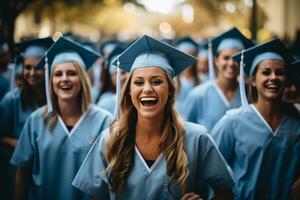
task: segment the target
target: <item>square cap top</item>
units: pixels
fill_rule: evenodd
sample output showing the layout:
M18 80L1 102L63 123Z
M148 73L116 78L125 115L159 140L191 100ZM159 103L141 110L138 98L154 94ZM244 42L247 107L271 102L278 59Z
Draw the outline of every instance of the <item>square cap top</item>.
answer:
M180 38L176 41L175 45L176 43L176 48L180 50L180 51L187 52L189 51L196 52L197 54L199 46L197 42L190 37L188 36Z
M251 76L255 70L255 69L259 63L265 60L279 60L284 61L288 68L289 67L291 63L295 61L291 54L288 51L285 47L283 43L277 38L258 45L245 50L233 56L233 59L240 63L242 54L243 56L244 68L244 72L245 72L247 76Z
M54 42L52 38L51 37L48 37L44 38L37 38L20 42L21 43L16 44L16 48L21 52L22 52L24 57L41 57L46 51Z
M177 75L186 68L196 62L198 61L195 57L188 55L169 45L165 43L155 39L147 35L144 35L138 39L120 55L113 61L114 65L120 64L119 66L126 71L130 72L137 68L152 67L152 66L159 67L166 71L172 78Z
M249 48L255 45L255 43L247 38L235 27L234 27L229 30L215 37L211 40L213 54L215 55L221 51L227 49L237 49L241 50ZM208 48L209 42L204 45L205 48Z
M88 70L92 65L99 57L100 55L96 52L91 50L84 47L80 44L76 42L70 40L64 37L60 37L48 50L44 55L37 65L38 68L43 68L45 65L45 61L46 57L50 68L56 64L68 62L73 61L77 61L86 70Z

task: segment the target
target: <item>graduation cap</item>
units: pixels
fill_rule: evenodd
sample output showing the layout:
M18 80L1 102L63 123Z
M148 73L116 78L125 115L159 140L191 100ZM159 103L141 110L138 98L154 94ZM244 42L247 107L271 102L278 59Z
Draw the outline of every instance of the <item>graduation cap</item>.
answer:
M119 43L120 42L116 39L110 39L106 41L101 44L100 49L100 54L103 56L110 54Z
M47 100L48 112L52 112L52 105L50 97L49 86L49 75L50 69L54 66L58 64L74 61L78 62L82 68L83 67L87 71L97 59L98 57L99 59L99 54L96 52L86 48L81 45L80 44L63 37L60 37L48 50L42 58L38 63L36 67L41 68L45 67L45 80L46 94Z
M244 62L244 68L243 66L244 71L248 77L252 76L256 68L259 63L265 60L280 60L284 62L288 65L295 61L295 60L289 52L281 41L277 38L261 44L250 48L243 51L233 56L233 59L240 63L242 59L243 64ZM243 60L242 58L243 55Z
M215 55L221 51L223 50L230 49L236 49L241 50L249 48L255 45L255 43L251 40L247 38L235 27L234 27L229 30L217 36L210 40L213 53ZM208 45L209 45L207 42L206 46L208 49Z
M187 52L191 52L189 51L196 52L197 54L199 46L197 42L190 37L187 36L179 39L175 42L176 46L176 48L180 50L180 51Z
M88 70L99 57L100 55L96 52L87 48L84 47L80 44L74 41L68 39L64 37L60 37L48 50L42 58L37 65L37 68L43 68L45 65L46 58L51 70L54 65L67 62L73 61L77 61L80 65L86 69L84 70Z
M23 41L17 44L16 43L16 48L21 52L22 52L24 57L41 57L54 42L52 38L51 37L47 37L45 38L40 38Z
M107 63L108 70L111 76L114 73L117 66L112 63L117 57L118 56L126 49L122 47L118 45L118 46L115 47L115 48L109 55L105 60L106 65Z
M207 43L207 47L209 52L208 54L209 60L209 65L210 81L214 77L215 77L214 73L213 60L213 55L217 55L220 51L230 49L234 49L241 50L249 48L255 45L255 43L247 38L235 27L234 27L229 30L225 32L214 38Z
M196 58L184 53L173 47L167 44L153 38L147 35L144 35L138 39L120 55L113 61L113 64L118 66L117 69L117 100L115 112L115 116L118 116L118 111L120 91L120 67L126 71L131 72L135 69L139 68L154 67L152 66L158 67L164 70L168 74L172 77L174 77L184 70L186 68L197 61Z
M167 72L171 77L175 77L177 75L187 67L191 65L196 62L197 62L197 58L194 57L182 52L175 48L167 44L153 38L147 35L144 35L138 39L119 56L118 55L117 59L112 63L116 65L119 60L120 64L120 67L126 71L130 72L137 68L146 67L156 66L161 68Z
M207 40L205 40L201 42L197 45L199 45L198 52L198 56L203 56L208 57L208 43L209 41Z
M282 61L287 65L285 66L289 67L291 63L295 61L291 54L288 51L285 47L283 43L277 38L272 40L245 50L233 56L233 59L240 63L240 90L243 110L245 111L249 110L248 106L248 102L246 96L244 85L244 71L248 77L252 76L259 63L260 63L265 60L278 60Z

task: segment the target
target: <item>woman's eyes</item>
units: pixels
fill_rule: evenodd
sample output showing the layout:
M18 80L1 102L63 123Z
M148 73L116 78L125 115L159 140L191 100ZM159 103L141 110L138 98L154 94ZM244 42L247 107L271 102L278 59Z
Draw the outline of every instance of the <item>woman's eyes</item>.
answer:
M140 80L136 80L135 79L134 84L139 86L142 85L143 85L144 81Z
M30 69L34 68L34 66L27 64L23 67L27 70L32 70Z
M67 71L66 74L68 76L76 76L77 74L77 72L75 71ZM54 76L58 77L63 75L63 72L59 71L57 72L55 72Z
M152 81L151 79L151 84L155 86L159 85L164 82L160 79L153 79ZM139 86L143 85L145 81L141 80L136 80L135 79L134 84Z
M275 75L280 76L282 76L286 74L285 70L279 69L280 70L275 70ZM264 70L263 69L262 74L266 76L271 74L271 71L269 70Z
M159 79L156 79L152 81L152 84L155 85L160 85L163 81Z
M74 76L78 75L77 74L77 72L75 71L67 71L67 75Z
M269 75L270 73L270 71L269 70L266 70L262 71L262 74L265 75Z

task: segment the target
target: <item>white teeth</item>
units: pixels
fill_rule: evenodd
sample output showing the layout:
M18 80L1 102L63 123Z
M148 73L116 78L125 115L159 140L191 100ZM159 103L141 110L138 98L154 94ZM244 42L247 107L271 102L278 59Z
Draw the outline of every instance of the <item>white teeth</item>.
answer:
M279 87L275 85L270 85L266 87L269 89L277 89Z
M143 97L145 98L141 98L141 101L156 101L157 99L158 98L151 97L147 97L149 98Z
M70 89L72 87L70 86L61 86L61 89Z

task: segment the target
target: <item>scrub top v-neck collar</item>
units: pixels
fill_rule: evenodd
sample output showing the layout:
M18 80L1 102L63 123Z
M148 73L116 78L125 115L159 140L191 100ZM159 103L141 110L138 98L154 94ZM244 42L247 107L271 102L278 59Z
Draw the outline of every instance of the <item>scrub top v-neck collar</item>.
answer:
M72 131L69 131L60 115L58 115L58 120L60 123L65 132L68 136L69 137L75 132L80 125L83 120L89 111L90 110L90 106L87 111L82 115L76 123L71 130Z
M154 163L152 164L150 168L149 167L145 160L138 149L136 145L135 147L135 151L136 153L143 165L145 167L149 174L153 171L163 157L163 153L160 153L160 154L156 159Z
M276 136L285 118L285 116L283 116L283 117L275 130L274 132L273 130L269 124L257 109L252 103L251 106L254 111L261 120L265 125L270 132L271 132L273 136Z
M230 107L231 102L233 102L233 101L236 97L238 89L235 90L235 93L230 102L229 100L228 100L220 88L217 84L215 80L213 83L213 85L216 90L216 91L223 102L225 106L226 105L228 107Z

